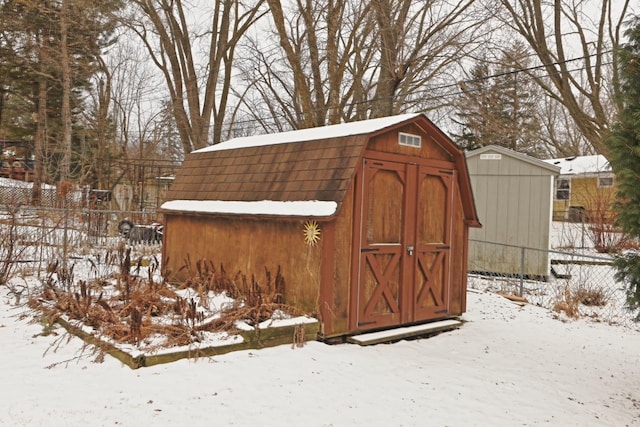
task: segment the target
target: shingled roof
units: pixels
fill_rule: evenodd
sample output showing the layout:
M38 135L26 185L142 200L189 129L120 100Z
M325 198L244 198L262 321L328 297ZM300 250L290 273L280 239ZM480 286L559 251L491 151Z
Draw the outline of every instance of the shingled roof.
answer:
M307 201L312 200L341 202L347 190L357 162L368 138L364 136L353 136L346 138L340 138L244 148L238 149L193 153L187 157L168 194L168 199L199 200L249 201L271 200L276 201Z
M221 202L304 202L315 201L332 202L333 209L319 209L319 216L330 216L342 202L351 183L358 162L372 134L403 123L415 118L421 114L403 115L303 130L234 139L190 153L186 158L167 195L167 202L161 207L165 211L195 211L217 213L231 213L230 204ZM296 205L289 203L279 205L286 210L281 215L296 214L287 208ZM247 204L233 204L241 207L243 213L261 213L254 210L245 211ZM197 205L186 201L198 201Z

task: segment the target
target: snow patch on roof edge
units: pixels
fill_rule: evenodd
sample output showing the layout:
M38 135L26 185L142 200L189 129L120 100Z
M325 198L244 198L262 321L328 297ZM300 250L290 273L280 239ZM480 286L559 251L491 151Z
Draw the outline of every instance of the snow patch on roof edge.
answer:
M216 200L212 201L202 200L174 200L163 203L161 209L169 211L192 212L218 214L257 215L282 216L319 217L328 217L334 215L337 209L337 203L334 201L272 201L268 200L256 201L224 201Z

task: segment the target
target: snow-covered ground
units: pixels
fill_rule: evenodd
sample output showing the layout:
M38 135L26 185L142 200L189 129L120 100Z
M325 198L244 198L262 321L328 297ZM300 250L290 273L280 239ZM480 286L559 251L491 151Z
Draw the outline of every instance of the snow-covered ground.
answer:
M95 362L97 356L77 338L67 337L61 327L43 337L43 325L32 322L35 315L14 304L16 298L7 294L7 287L0 287L0 364L2 371L0 387L0 426L210 426L214 425L323 426L640 426L640 324L632 322L619 304L609 304L595 316L574 320L536 305L557 297L557 289L545 289L539 296L531 292L540 284L525 282L531 304L521 306L486 290L513 289L513 283L501 284L498 278L470 278L467 313L462 317L466 322L461 329L425 339L366 347L347 344L330 346L315 341L294 349L289 345L259 350L244 351L133 370L107 355L101 363ZM575 247L582 242L582 230L567 224L554 225L554 247ZM89 278L108 271L108 266L90 268L90 261L77 259L74 263L77 277ZM571 274L577 281L584 275L604 280L596 270L611 267L587 266Z
M2 369L0 416L1 426L193 426L238 425L282 426L286 425L323 426L627 426L640 425L640 355L640 331L586 320L564 321L548 310L530 305L519 306L495 294L470 290L463 328L427 339L364 347L349 344L329 346L315 341L295 350L288 346L241 352L132 370L107 355L103 363L93 363L94 357L79 339L53 335L41 336L42 325L30 323L32 316L21 317L25 310L11 305L3 287L0 302L0 365Z

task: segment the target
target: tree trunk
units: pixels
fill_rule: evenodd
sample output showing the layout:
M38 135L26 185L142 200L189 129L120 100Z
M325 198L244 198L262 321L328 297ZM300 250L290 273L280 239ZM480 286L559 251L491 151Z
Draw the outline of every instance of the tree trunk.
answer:
M35 158L34 165L34 176L32 186L31 205L36 206L40 206L42 202L41 187L43 180L43 160L46 143L46 121L47 99L47 85L45 76L40 76L38 81L37 100L37 115L36 132L34 144L34 154Z
M213 144L220 142L226 111L226 98L232 83L230 76L235 49L244 33L258 20L263 16L262 7L265 0L254 0L250 2L241 2L234 0L220 0L210 2L213 6L211 26L205 36L210 38L207 55L207 77L198 74L199 70L191 46L192 40L205 35L194 33L187 18L190 12L182 0L134 0L133 4L137 5L148 21L125 21L140 37L155 64L162 73L167 84L173 113L185 154L208 145L209 135L213 135ZM150 38L151 32L158 38L154 42ZM146 26L154 27L152 31L147 30ZM218 104L218 98L224 99Z
M71 89L71 72L68 41L68 4L70 0L62 0L60 15L60 33L61 37L60 46L60 63L62 74L62 103L61 108L62 130L62 143L63 155L60 170L60 182L70 181L71 169L71 109L70 105Z

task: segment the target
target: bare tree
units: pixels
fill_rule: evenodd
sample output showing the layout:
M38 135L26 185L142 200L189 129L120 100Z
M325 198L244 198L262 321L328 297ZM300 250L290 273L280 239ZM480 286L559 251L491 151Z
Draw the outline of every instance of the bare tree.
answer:
M545 158L569 157L590 154L594 153L593 148L585 138L566 108L555 99L545 95L538 111L540 119L541 129L540 133L542 145L546 149ZM583 105L585 101L580 101Z
M370 7L368 3L358 2L297 0L294 6L285 11L280 0L267 0L278 41L284 54L273 49L271 57L263 54L262 61L260 90L265 100L274 95L290 125L296 128L302 128L319 126L329 123L339 123L343 117L342 108L349 95L344 93L342 86L345 80L345 74L355 52L361 46L356 43L361 32L366 30L361 24L366 21ZM291 82L280 78L278 69L269 65L284 66L284 70L289 70L292 76ZM278 64L277 58L281 56L285 58L284 63ZM286 89L279 95L278 85Z
M190 9L182 0L134 0L138 13L125 22L136 32L146 47L153 61L165 79L183 148L186 153L208 145L211 126L213 143L220 141L227 108L228 96L232 81L232 69L236 47L244 33L264 15L263 0L244 1L236 0L220 0L213 2L209 27L203 31L198 30L194 21L200 18L199 11ZM199 53L193 44L201 39L206 43L203 68L199 68Z
M135 168L142 164L153 161L169 150L159 151L156 146L160 135L164 133L164 124L167 120L166 110L172 111L168 106L166 91L162 90L162 80L147 63L146 50L125 32L120 37L121 42L111 50L105 65L106 71L98 86L104 88L105 93L99 92L94 101L96 112L104 114L102 97L112 100L108 111L109 125L113 127L114 143L98 149L103 168L108 167L105 172L103 188L112 190L119 184L123 182L135 183L139 181L139 172ZM132 206L119 206L129 210ZM178 151L183 153L181 143ZM177 134L174 140L179 141Z
M422 2L379 0L368 2L343 2L332 0L283 2L279 0L268 0L276 42L267 46L263 36L250 47L250 52L259 51L257 56L247 56L244 60L242 75L247 83L246 91L238 94L247 108L264 129L302 128L388 115L423 107L425 84L440 79L467 54L482 42L477 31L485 22L472 11L473 0L455 1L438 0Z
M71 111L71 57L69 51L69 42L68 38L69 32L69 0L61 0L61 5L59 13L60 33L60 50L59 55L61 72L62 88L62 106L61 110L62 128L62 157L60 165L60 181L69 181L71 172L71 157L72 153L71 144L71 128L72 124Z
M547 76L543 76L536 70L531 70L530 75L547 94L565 107L577 126L596 152L607 153L603 141L608 132L611 119L615 113L611 107L612 100L607 96L606 88L611 84L614 88L618 87L618 78L614 71L608 74L607 68L616 69L612 52L620 44L622 27L629 5L629 0L616 1L612 0L587 1L581 0L555 0L544 2L537 0L499 0L504 12L503 21L523 37L540 61ZM614 10L613 5L619 3L619 7ZM592 11L597 11L597 16L593 16Z
M414 2L409 0L396 1L390 0L376 0L372 2L378 27L379 53L379 66L375 92L373 99L372 116L377 117L396 114L410 101L414 93L424 88L425 84L435 79L469 53L481 41L475 31L485 23L477 9L473 9L474 0Z

